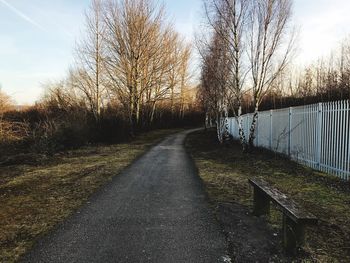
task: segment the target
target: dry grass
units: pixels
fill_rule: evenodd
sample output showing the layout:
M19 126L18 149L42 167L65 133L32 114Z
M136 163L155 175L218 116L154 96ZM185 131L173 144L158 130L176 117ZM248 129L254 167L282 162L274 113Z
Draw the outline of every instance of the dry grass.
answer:
M215 133L211 131L206 133L203 131L189 136L186 143L196 162L200 174L206 185L210 197L213 202L235 202L252 207L252 189L248 186L247 179L253 177L263 178L291 197L317 216L320 220L319 225L308 229L308 235L305 250L310 257L302 262L350 262L350 195L349 184L341 181L336 178L320 173L268 152L257 150L252 154L242 154L239 144L234 144L229 147L216 144ZM281 213L273 209L269 219L275 227L281 227Z
M175 130L161 130L148 133L140 136L130 143L105 146L92 146L68 152L48 161L43 165L20 165L1 167L0 172L0 262L14 262L31 247L36 239L47 232L54 226L65 218L86 201L93 192L110 180L153 144L166 135L175 132Z
M11 122L3 120L0 116L0 144L9 143L14 143L21 140L25 137L26 137L28 133L29 127L28 123L22 122Z

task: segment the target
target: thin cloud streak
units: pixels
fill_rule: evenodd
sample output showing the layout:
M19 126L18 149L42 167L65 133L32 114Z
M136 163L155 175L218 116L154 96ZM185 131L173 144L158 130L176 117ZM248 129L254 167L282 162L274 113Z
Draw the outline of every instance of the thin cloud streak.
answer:
M39 29L43 31L45 31L45 29L39 24L22 12L12 5L10 4L5 0L0 0L0 3L4 4L4 5L12 11L18 16L24 20L28 22Z

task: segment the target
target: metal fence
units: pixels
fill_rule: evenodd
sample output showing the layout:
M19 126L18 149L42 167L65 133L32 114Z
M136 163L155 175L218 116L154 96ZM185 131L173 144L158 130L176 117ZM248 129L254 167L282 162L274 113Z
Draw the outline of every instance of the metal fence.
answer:
M311 105L259 112L256 133L255 145L259 147L263 147L279 153L286 154L296 161L312 168L318 170L335 175L345 180L350 180L350 114L349 101L341 101L337 102L321 103ZM234 138L239 139L238 125L235 118L229 118L229 131ZM243 126L247 137L252 119L252 114L247 114L243 116Z

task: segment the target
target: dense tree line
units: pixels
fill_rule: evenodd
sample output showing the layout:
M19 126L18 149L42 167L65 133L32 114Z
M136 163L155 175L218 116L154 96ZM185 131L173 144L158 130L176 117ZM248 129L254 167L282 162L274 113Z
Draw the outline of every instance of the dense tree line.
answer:
M59 81L49 82L44 85L46 92L42 99L33 107L20 111L11 111L1 115L1 123L21 123L21 129L12 125L8 130L23 137L30 138L31 144L43 151L50 152L73 146L81 145L88 142L115 141L123 140L139 132L154 128L167 128L176 126L195 125L201 121L200 111L196 105L196 90L191 83L191 75L189 65L192 55L191 46L183 40L166 18L164 7L157 2L148 0L93 0L86 14L85 34L83 38L79 39L74 53L75 61L66 77Z
M262 109L270 109L294 106L330 101L345 100L350 98L350 43L348 38L345 38L340 44L338 48L333 51L328 57L319 59L302 70L293 69L293 66L283 75L270 91L264 99L261 106ZM250 106L247 110L251 110Z

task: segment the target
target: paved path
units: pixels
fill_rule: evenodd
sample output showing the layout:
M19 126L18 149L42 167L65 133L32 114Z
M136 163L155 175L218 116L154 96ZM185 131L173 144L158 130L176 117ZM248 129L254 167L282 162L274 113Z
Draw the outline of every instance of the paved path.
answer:
M23 262L112 262L160 262L164 263L175 262L226 262L226 241L208 205L202 183L199 179L192 161L187 154L182 143L189 130L169 137L146 153L104 188L92 197L88 203L35 246L32 251L23 258Z

